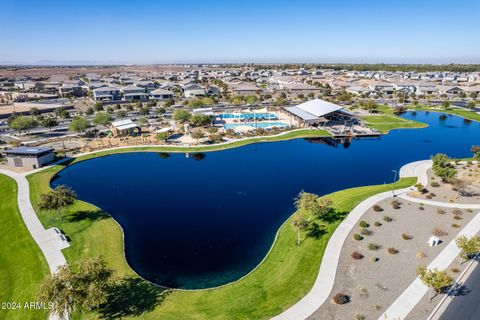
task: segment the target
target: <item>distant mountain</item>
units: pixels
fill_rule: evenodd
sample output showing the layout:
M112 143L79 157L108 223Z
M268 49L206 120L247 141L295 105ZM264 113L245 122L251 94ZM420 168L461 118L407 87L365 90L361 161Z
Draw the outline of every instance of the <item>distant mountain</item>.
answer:
M46 59L32 62L18 61L0 61L0 65L6 65L35 66L53 66L66 65L70 66L75 65L117 65L126 64L123 62L115 62L110 60L108 61L101 61L79 60L50 60Z

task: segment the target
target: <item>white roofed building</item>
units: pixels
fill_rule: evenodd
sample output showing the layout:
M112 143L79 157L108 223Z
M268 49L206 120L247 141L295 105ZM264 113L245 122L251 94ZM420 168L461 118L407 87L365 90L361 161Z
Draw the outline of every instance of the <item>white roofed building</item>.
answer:
M320 124L324 124L339 117L348 117L352 118L350 114L344 111L342 106L324 100L318 99L315 99L302 103L296 106L284 107L284 111L288 114L295 120L296 120L299 126L315 126Z
M112 132L113 136L120 136L131 135L140 134L141 130L141 128L130 119L124 119L126 120L121 120L113 122L112 121L111 128L110 128Z

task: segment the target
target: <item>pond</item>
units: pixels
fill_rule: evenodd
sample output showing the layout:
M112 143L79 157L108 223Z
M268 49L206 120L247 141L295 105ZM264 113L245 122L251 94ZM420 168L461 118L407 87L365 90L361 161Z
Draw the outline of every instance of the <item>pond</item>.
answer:
M293 199L302 190L321 195L356 186L390 183L394 177L392 171L411 161L426 159L438 152L443 152L452 157L470 157L470 146L480 143L480 123L466 120L460 117L435 113L406 113L403 117L429 123L429 128L396 130L380 138L364 138L340 143L332 139L299 139L282 142L255 144L223 151L193 154L144 152L116 154L77 163L58 173L52 181L52 187L63 184L70 186L78 193L79 198L101 208L113 216L123 229L127 262L139 275L155 283L169 287L189 289L207 288L229 283L245 275L261 262L271 246L278 228L294 212Z

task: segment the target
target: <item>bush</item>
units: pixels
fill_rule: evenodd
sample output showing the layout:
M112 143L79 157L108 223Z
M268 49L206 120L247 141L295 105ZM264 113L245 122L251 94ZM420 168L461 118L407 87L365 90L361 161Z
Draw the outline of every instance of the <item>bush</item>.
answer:
M393 200L391 203L392 208L397 209L399 209L401 207L401 203L397 200Z
M384 216L383 219L385 222L390 222L394 220L392 218L388 216Z
M371 230L367 229L362 229L360 232L361 235L365 236L369 236L373 234L373 232Z
M358 313L354 315L353 320L366 320L366 317L363 315Z
M411 240L413 237L411 235L404 233L403 232L402 237L404 240Z
M383 224L378 221L377 221L373 224L377 227L383 226L381 225Z
M427 256L426 253L422 252L417 252L416 256L418 259L425 258Z
M454 209L453 212L454 215L459 216L463 214L462 210L458 209Z
M352 251L351 257L356 260L360 260L364 258L364 256L360 253L358 251L354 251L353 253Z
M363 221L360 221L359 226L362 228L368 228L369 226L369 224L365 221L361 220Z
M378 205L374 205L373 208L374 211L377 212L382 212L384 209L380 206Z
M435 188L440 187L440 184L438 182L434 181L433 180L430 184L430 186Z
M451 272L455 273L459 273L460 271L460 269L455 267L451 269Z
M432 230L432 234L436 236L445 236L449 234L443 230L439 228L435 228Z
M456 220L462 220L463 218L459 215L455 215L454 218Z
M364 239L360 234L354 234L353 237L354 240L360 241Z
M399 251L396 249L392 247L389 247L387 250L389 254L394 255L398 253Z
M382 247L379 245L374 243L370 243L368 246L368 249L372 251L376 251L380 249Z
M422 206L418 206L420 207L418 208L420 211L424 211L426 209Z
M442 214L442 215L446 213L446 211L444 209L440 208L438 208L437 211L438 214Z
M376 262L380 260L379 259L378 257L373 257L371 258L372 262Z
M350 296L342 293L338 293L332 298L333 302L339 305L341 305L346 304L350 302Z

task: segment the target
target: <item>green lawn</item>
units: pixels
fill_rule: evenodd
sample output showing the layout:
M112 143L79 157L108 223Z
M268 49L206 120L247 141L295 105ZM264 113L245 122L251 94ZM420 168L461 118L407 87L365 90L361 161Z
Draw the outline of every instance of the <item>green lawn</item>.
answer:
M213 289L196 291L164 290L140 280L128 266L124 257L122 231L113 219L98 212L98 208L80 201L69 210L63 221L58 221L54 213L45 213L40 217L46 226L56 225L63 229L72 240L70 248L63 251L70 262L87 257L101 255L117 273L119 277L127 279L125 286L112 297L113 301L101 311L104 316L120 315L125 318L158 319L235 319L267 319L281 312L301 299L311 288L317 275L325 247L332 233L342 219L326 224L327 233L317 240L308 237L300 246L296 246L296 232L292 224L292 216L279 229L276 240L271 250L261 265L246 277L232 284ZM392 189L390 185L379 185L348 189L325 196L334 201L335 207L341 212L347 213L361 201L375 194ZM63 167L59 165L52 168L29 176L32 202L35 207L40 194L49 191L49 179ZM396 183L398 188L410 186L416 182L415 178L405 178ZM100 315L92 313L74 316L80 319L95 319Z
M0 302L12 302L19 303L23 306L25 302L34 302L35 300L37 287L43 277L49 273L49 269L41 251L30 235L23 221L17 205L17 186L14 180L6 176L0 174L0 257ZM24 309L16 310L10 310L0 309L0 319L46 319L47 315L45 311L28 310Z
M383 133L388 133L390 130L404 128L423 128L429 126L426 124L421 122L408 120L391 114L384 114L380 115L365 116L361 118L370 126L378 130Z

